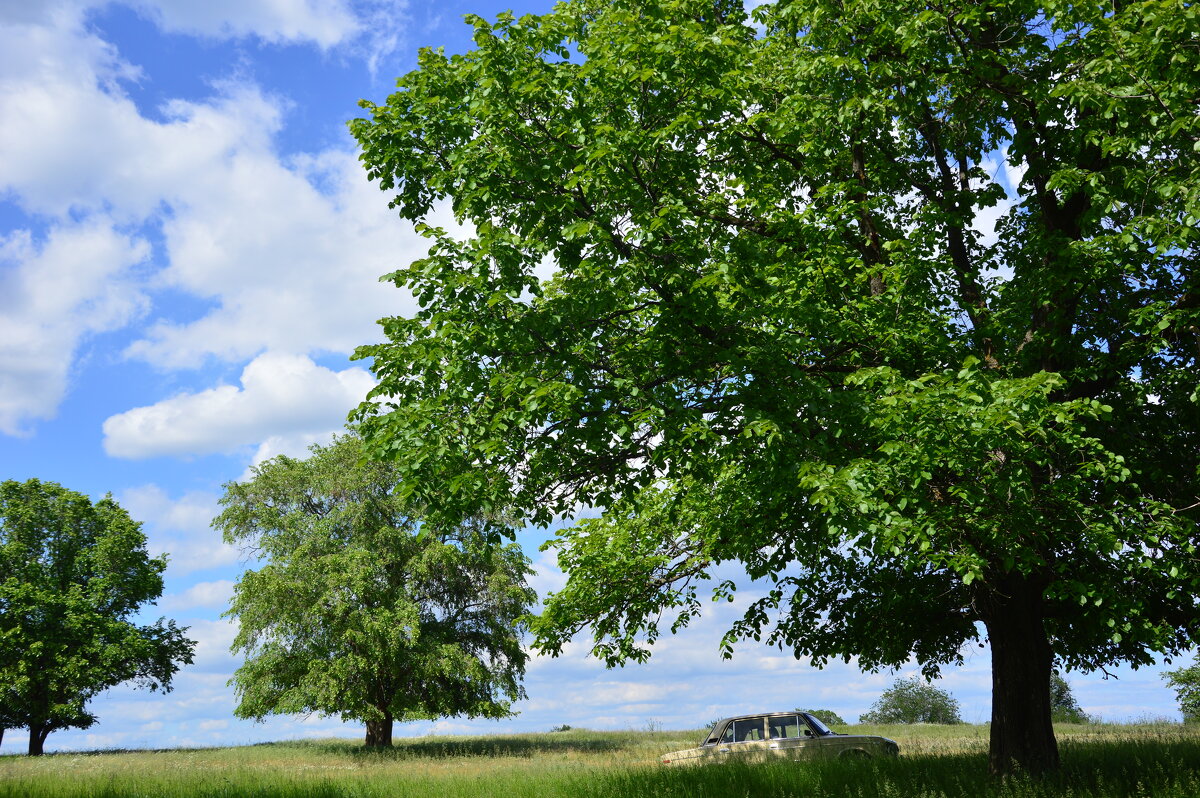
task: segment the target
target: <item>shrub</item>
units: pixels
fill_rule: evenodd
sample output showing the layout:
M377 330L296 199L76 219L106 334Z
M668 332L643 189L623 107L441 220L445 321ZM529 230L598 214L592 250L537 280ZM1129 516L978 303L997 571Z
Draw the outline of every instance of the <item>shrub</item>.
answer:
M819 720L827 726L842 725L840 726L848 725L842 717L832 710L826 709L800 709L798 707L796 711L806 712Z
M1074 696L1069 684L1059 672L1055 671L1051 676L1050 687L1051 709L1052 721L1056 723L1072 723L1085 724L1093 720L1082 710Z
M907 679L898 678L888 690L884 692L868 712L860 717L860 722L873 724L920 723L953 724L961 723L958 702L946 691L925 680L915 677Z
M1200 723L1200 661L1190 667L1164 673L1163 677L1175 691L1185 723Z

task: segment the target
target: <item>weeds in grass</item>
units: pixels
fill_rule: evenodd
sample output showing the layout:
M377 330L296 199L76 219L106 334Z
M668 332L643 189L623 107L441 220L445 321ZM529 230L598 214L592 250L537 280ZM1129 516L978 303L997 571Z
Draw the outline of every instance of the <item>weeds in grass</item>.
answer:
M987 726L856 728L855 732L882 733L900 742L904 753L899 759L666 768L656 764L660 753L693 745L699 731L597 732L576 729L550 734L406 739L391 751L369 750L347 740L298 741L219 749L56 754L37 759L0 756L0 798L342 798L485 798L490 795L541 798L743 798L1113 798L1200 798L1200 729L1169 723L1133 727L1104 725L1059 728L1064 766L1060 772L1040 780L1017 777L999 783L986 777Z

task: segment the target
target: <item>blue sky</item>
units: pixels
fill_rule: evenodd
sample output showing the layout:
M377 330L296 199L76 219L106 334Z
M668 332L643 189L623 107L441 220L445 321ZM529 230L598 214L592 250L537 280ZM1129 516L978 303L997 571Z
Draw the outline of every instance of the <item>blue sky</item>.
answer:
M116 688L95 701L96 727L51 735L48 749L231 744L307 736L359 736L362 728L321 717L279 717L260 725L235 719L229 678L239 662L227 651L234 629L220 617L244 562L209 526L223 483L243 477L250 465L327 440L373 383L369 374L347 358L356 345L378 340L375 319L411 310L412 298L376 279L424 253L420 238L386 208L386 197L366 181L345 128L359 98L383 99L423 45L463 52L470 44L463 14L541 13L550 0L509 3L451 0L431 4L389 0L0 0L0 478L51 480L96 497L110 491L145 528L153 551L171 554L165 594L153 611L179 620L199 642L195 664L182 670L167 696ZM587 657L585 642L572 645L561 658L533 660L517 718L500 722L455 719L398 726L397 735L544 730L563 723L594 728L696 727L721 714L799 706L830 708L853 720L895 677L840 664L818 670L784 652L746 643L731 661L721 660L716 642L739 608L719 606L677 638L661 642L650 664L609 671ZM1111 720L1179 714L1159 670L1118 671L1119 679L1068 675L1085 710ZM977 649L942 682L961 702L965 720L984 721L990 712L987 650ZM536 550L548 533L528 529L519 539L538 566L535 586L543 593L563 582L554 562ZM9 732L3 742L5 753L23 750L24 734Z

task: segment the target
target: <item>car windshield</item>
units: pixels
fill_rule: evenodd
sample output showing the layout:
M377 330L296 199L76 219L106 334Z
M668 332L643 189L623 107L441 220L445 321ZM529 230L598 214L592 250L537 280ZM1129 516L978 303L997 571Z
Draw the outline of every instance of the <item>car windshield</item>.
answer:
M705 736L700 743L701 746L714 744L718 742L720 730L724 720L716 722Z
M827 726L814 716L806 713L805 717L812 728L820 735L832 735L833 733Z

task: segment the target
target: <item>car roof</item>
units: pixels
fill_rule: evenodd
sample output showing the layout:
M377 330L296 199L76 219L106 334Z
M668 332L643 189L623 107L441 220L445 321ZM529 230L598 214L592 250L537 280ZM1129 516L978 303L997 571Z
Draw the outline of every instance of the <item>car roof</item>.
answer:
M785 716L802 714L807 715L808 713L802 710L785 710L787 711L764 712L756 712L722 718L715 723L714 725L726 722L732 720L761 717Z

